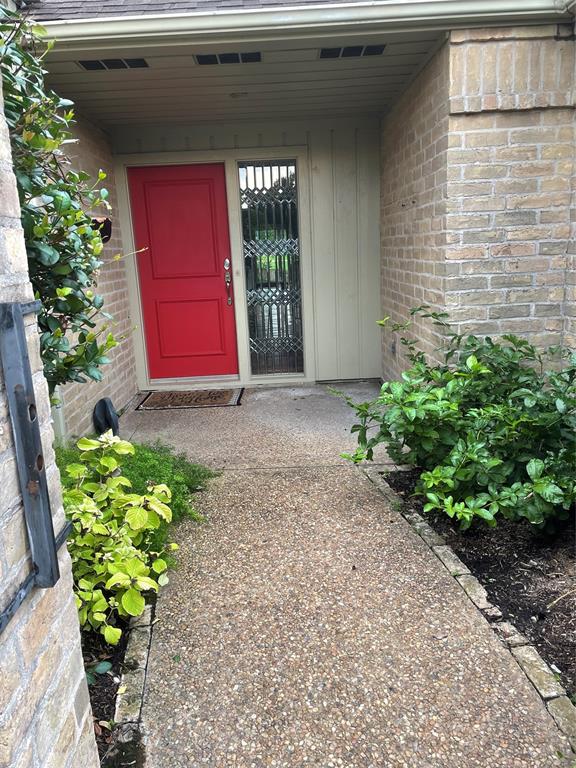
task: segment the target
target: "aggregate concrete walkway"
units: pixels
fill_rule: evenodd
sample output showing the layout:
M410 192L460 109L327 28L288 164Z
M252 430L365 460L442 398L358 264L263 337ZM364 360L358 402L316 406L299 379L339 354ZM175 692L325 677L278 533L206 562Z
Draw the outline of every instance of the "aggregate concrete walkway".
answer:
M337 458L340 451L354 446L348 432L352 417L345 406L317 387L247 392L242 407L155 413L133 412L123 419L123 435L139 440L163 439L187 451L192 458L226 470L197 501L208 520L203 526L185 524L178 530L180 566L160 598L153 638L143 715L147 744L147 768L265 768L333 767L360 768L545 768L570 764L557 754L570 751L536 693L483 618L399 514L390 508L362 472ZM363 383L349 388L358 399L367 399L376 389Z

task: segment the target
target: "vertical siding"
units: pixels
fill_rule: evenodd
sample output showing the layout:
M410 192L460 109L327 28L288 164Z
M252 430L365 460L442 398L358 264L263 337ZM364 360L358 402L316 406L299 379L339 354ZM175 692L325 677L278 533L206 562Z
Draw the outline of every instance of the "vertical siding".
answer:
M381 283L380 268L379 226L374 227L374 222L380 218L380 130L378 126L360 127L356 134L357 146L358 191L357 220L359 257L358 262L360 291L362 295L367 297L366 305L358 302L358 315L360 358L363 369L370 370L369 376L381 375L381 329L375 322L383 317L380 287Z
M375 321L380 318L379 261L379 126L376 120L348 120L315 121L204 126L140 127L118 128L111 131L115 154L173 152L190 150L253 149L286 146L288 160L290 147L307 146L309 151L310 208L314 307L312 320L316 363L316 380L374 377L380 374L380 333Z
M311 198L311 225L312 260L314 279L314 326L316 345L316 357L317 379L338 379L338 358L339 342L337 328L338 283L335 262L336 247L333 173L333 129L323 130L310 130L309 143Z
M357 207L356 130L354 126L335 132L334 137L333 177L335 222L335 271L337 284L336 297L336 325L338 344L337 367L337 379L346 377L348 371L360 370L359 346L358 307L362 299L358 283L358 258Z

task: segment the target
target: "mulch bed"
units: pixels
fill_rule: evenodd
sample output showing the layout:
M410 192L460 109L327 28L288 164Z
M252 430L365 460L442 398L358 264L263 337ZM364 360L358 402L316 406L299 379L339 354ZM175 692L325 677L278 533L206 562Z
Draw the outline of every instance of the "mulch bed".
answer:
M423 499L411 496L420 473L416 470L388 472L384 478L411 508L421 513L435 530L441 535L487 590L491 601L500 608L504 616L508 620L537 647L542 656L558 674L570 697L576 696L576 576L575 515L555 533L546 535L524 522L512 523L502 519L496 528L489 528L483 524L476 524L463 533L443 512L423 513Z
M119 644L114 647L108 646L100 633L82 633L82 647L85 666L89 667L101 661L109 661L113 667L106 673L95 676L95 682L88 687L94 720L95 733L102 767L107 765L105 758L111 751L114 745L114 732L104 725L112 722L114 717L116 696L123 669L123 664L128 636L127 626L124 625L122 637Z

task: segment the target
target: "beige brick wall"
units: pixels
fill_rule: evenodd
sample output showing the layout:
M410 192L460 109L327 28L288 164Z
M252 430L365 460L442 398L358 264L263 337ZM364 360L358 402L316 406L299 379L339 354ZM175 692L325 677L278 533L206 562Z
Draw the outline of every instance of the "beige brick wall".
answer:
M565 323L565 331L564 335L565 343L576 350L576 173L572 179L571 233L571 236L567 252L566 291L564 307Z
M575 42L569 39L570 26L461 30L452 33L449 43L433 58L383 124L382 215L382 248L383 312L403 319L408 308L423 301L448 311L458 330L495 334L509 332L521 334L542 345L564 340L575 343L574 270L576 259L574 208L576 135L574 102ZM384 346L384 375L398 374L399 362L386 338ZM431 183L429 169L434 168L435 205L423 203L422 190ZM417 328L426 351L434 351L435 337Z
M448 310L461 329L473 328L486 333L512 332L528 335L539 344L558 343L563 327L567 253L570 236L571 187L573 174L574 132L572 109L555 109L476 114L450 117L451 145L448 155L448 183L449 211L446 222L448 243L446 253L451 273L446 285L446 301Z
M104 377L103 382L72 383L63 388L62 395L65 426L67 436L80 435L93 431L92 420L92 411L95 404L101 397L110 397L117 409L124 407L137 391L134 351L132 335L133 329L129 313L127 281L124 260L114 260L115 255L122 254L117 196L114 178L113 157L105 134L86 120L80 118L75 131L78 142L69 153L74 165L96 177L100 168L109 175L104 183L109 192L109 201L112 207L112 236L102 255L104 263L98 279L98 290L104 297L104 309L113 315L114 321L112 331L122 343L108 354L112 362L101 369ZM105 215L101 209L96 215Z
M445 244L444 223L447 172L448 126L448 46L444 45L401 98L383 124L381 151L382 172L381 183L381 272L383 313L396 321L408 320L410 308L425 303L442 310L444 303ZM383 332L384 377L397 376L404 366L402 350L398 347L392 334ZM433 354L439 342L429 323L417 321L414 330L426 351Z
M569 105L572 99L574 42L570 40L573 30L571 25L536 26L459 30L451 32L450 77L450 110L452 114L498 110L521 110Z
M69 554L64 546L59 553L61 578L53 589L33 589L0 637L0 766L14 768L96 768L99 764L81 652L78 619L73 596ZM4 385L0 375L0 486L2 490L0 510L0 610L4 609L14 596L23 579L30 573L30 560ZM32 298L22 231L20 225L20 212L4 119L0 116L0 302L26 301ZM47 385L42 373L36 322L33 315L26 317L29 346L55 530L59 531L64 523L58 475L51 446L53 441Z
M566 328L566 285L573 207L576 137L573 93L576 44L565 37L572 28L551 26L459 31L451 34L450 81L450 148L448 152L448 212L446 217L448 277L446 285L446 306L461 331L471 330L487 333L519 333L542 345L559 343Z

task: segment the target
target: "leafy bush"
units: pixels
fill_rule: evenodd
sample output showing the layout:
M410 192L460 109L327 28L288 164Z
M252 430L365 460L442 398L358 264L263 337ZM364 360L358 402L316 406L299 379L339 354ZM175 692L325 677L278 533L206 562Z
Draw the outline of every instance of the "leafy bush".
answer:
M401 340L411 364L399 381L385 381L377 399L356 405L348 399L360 421L352 429L358 433L359 447L353 455L346 456L355 462L372 459L374 446L383 443L394 461L423 469L415 493L426 497L425 510L441 509L467 529L476 517L496 526L498 514L513 520L524 518L539 527L556 519L566 519L576 499L576 479L573 472L576 456L576 355L557 346L541 352L526 340L507 334L499 340L471 335L465 337L450 333L445 314L428 312L425 306L411 310L430 319L441 328L447 339L444 364L429 363L414 341L405 337ZM410 324L393 324L392 331L406 330Z
M45 88L43 58L52 45L42 43L43 29L23 19L16 13L0 7L0 71L2 78L5 114L9 130L14 168L20 202L30 277L36 296L43 303L38 319L44 373L52 393L57 385L72 381L101 380L100 366L108 362L107 352L118 344L105 322L97 329L99 321L110 318L103 311L103 298L95 292L96 279L101 265L102 239L89 211L99 208L108 208L106 188L97 188L106 176L101 170L94 184L87 173L72 169L65 153L72 142L71 128L74 122L72 103Z
M170 506L171 492L165 484L149 485L144 494L134 493L129 480L119 472L126 457L134 454L134 448L130 443L112 435L111 431L96 439L83 438L78 441L79 461L68 465L65 471L64 504L66 513L73 525L68 545L72 561L75 595L81 627L100 631L108 644L116 645L123 634L117 620L140 615L145 607L145 594L168 582L166 553L177 548L175 544L157 546L155 532L173 518Z

